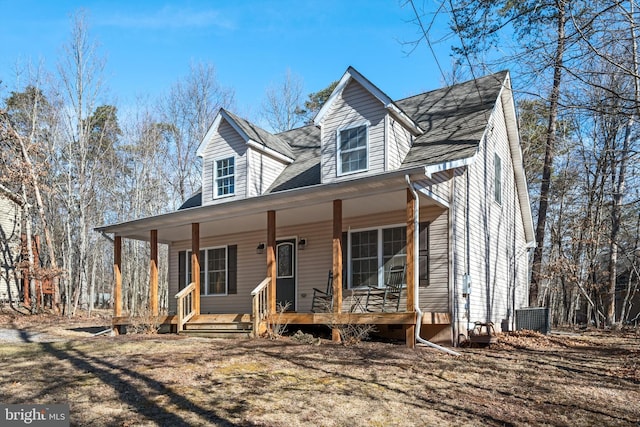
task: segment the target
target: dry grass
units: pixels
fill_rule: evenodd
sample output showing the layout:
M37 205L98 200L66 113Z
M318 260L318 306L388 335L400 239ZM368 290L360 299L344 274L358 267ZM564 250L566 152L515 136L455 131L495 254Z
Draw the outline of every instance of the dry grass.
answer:
M73 425L162 425L321 426L492 425L565 425L570 426L637 425L640 420L640 352L637 334L591 332L574 336L544 336L528 333L502 337L497 345L489 349L462 349L463 356L456 358L426 349L407 350L404 346L372 342L346 347L323 341L321 346L302 344L290 339L229 341L169 336L149 336L89 337L88 333L58 342L5 343L0 346L0 400L4 403L70 403ZM64 335L65 326L54 322L40 329Z

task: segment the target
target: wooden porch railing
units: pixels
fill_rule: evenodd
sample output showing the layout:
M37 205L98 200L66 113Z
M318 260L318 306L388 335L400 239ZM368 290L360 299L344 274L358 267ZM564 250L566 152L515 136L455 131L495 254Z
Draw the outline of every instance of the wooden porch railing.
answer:
M266 320L269 312L268 299L268 288L272 278L267 277L251 292L252 300L252 311L253 333L253 337L258 337L263 332L263 328L266 328Z
M184 330L184 325L196 314L194 305L196 286L194 281L187 286L175 295L177 302L177 332Z

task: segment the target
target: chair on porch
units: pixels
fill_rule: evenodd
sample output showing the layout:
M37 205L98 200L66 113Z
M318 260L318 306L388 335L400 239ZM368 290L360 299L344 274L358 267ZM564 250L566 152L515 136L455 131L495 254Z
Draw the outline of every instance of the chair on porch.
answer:
M333 307L333 272L330 270L328 274L327 286L325 291L315 288L313 288L314 293L313 295L312 306L311 311L315 313L322 312L331 312Z
M400 303L402 290L405 280L405 265L397 265L390 268L384 288L371 287L368 289L365 307L366 311L373 312L389 312L393 311L398 312Z

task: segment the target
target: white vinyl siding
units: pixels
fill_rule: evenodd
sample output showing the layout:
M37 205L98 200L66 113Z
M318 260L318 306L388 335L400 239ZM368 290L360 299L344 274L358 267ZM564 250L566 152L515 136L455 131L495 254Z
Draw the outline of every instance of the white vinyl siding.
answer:
M321 125L322 134L321 149L321 176L322 184L367 175L379 174L385 170L385 119L387 112L382 103L359 84L352 80L345 88L340 96L332 105ZM358 126L364 123L369 123L367 130L368 148L367 169L356 173L340 175L337 161L338 157L338 134L339 130Z
M20 300L17 271L15 265L19 258L20 253L21 217L21 210L18 204L0 194L0 252L3 256L0 259L0 301L4 301L11 300L16 301Z
M203 247L219 247L237 245L237 293L213 298L201 298L201 314L251 313L251 290L265 278L266 266L265 255L256 254L257 243L265 240L265 232L251 232L215 237L202 237L199 244ZM178 291L178 251L189 251L191 246L190 240L171 243L169 250L169 313L176 313L176 302L174 296ZM203 260L200 265L205 265Z
M201 237L200 246L209 247L227 245L237 245L237 294L231 294L221 298L202 298L201 303L201 313L251 313L251 299L250 292L266 277L266 253L256 254L256 245L266 240L266 232L261 230L216 237ZM297 312L309 312L311 307L313 288L325 289L327 281L327 276L332 267L332 222L328 220L298 226L278 227L277 238L295 236L306 239L308 243L305 249L297 252L296 274L298 279L297 292ZM448 263L446 211L434 206L421 209L421 221L431 222L429 261L430 285L420 289L420 305L425 312L448 312ZM406 210L396 210L387 213L343 219L343 230L393 227L406 221ZM178 290L178 250L189 250L191 243L189 239L171 244L169 256L169 310L174 314L176 309L174 296ZM348 311L349 305L350 291L345 290L343 308ZM406 306L404 294L400 309L404 310Z
M437 312L444 313L449 312L449 217L449 211L435 208L431 208L425 212L421 212L421 216L420 221L429 221L429 239L428 243L429 251L429 284L425 287L420 287L420 306L423 311L428 312Z
M455 178L455 204L453 208L455 228L453 253L455 270L454 277L456 289L458 320L461 333L465 333L468 324L472 325L477 321L494 323L499 331L502 320L513 314L513 310L527 305L528 285L528 263L521 212L515 185L513 165L511 158L502 104L498 101L489 122L493 124L493 129L481 143L475 160L464 173ZM495 160L498 156L501 160L501 204L495 203ZM471 291L469 301L470 317L466 317L466 299L462 297L463 276L468 271L471 277ZM467 185L469 189L468 213L466 210Z
M394 170L399 169L411 146L412 140L411 133L405 127L390 116L387 116L388 125L387 126L388 141L387 154L387 170Z
M252 197L262 195L273 183L286 167L285 163L259 151L253 148L248 148L248 173L249 181L247 185L247 197Z
M217 131L213 135L203 154L202 203L204 205L227 202L233 200L241 199L246 197L246 184L247 178L246 174L247 164L247 147L245 142L241 137L226 120L222 120ZM216 174L216 161L227 158L234 158L234 193L232 196L222 197L217 197Z
M432 174L430 178L424 178L416 181L416 184L430 193L439 198L439 199L448 203L450 200L450 181L451 171L445 171Z

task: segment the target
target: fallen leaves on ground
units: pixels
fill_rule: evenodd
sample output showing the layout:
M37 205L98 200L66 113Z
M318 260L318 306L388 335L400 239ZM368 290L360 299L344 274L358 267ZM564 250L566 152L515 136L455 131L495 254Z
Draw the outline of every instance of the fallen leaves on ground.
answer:
M291 337L278 340L224 340L158 335L91 336L92 319L69 323L59 318L55 320L39 319L36 326L24 320L9 322L2 327L20 327L64 337L68 328L77 334L57 342L4 343L0 348L0 400L4 403L70 403L73 425L250 425L254 426L453 425L565 425L569 426L636 425L640 420L640 379L638 375L638 336L632 333L597 331L544 335L526 331L500 335L497 343L486 348L461 348L462 357L454 357L426 348L408 349L402 345L369 341L351 346L340 346L324 340L307 344Z

